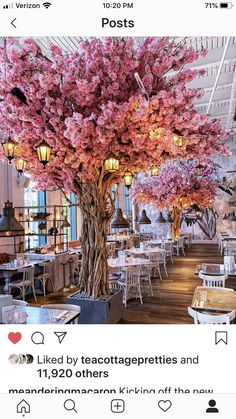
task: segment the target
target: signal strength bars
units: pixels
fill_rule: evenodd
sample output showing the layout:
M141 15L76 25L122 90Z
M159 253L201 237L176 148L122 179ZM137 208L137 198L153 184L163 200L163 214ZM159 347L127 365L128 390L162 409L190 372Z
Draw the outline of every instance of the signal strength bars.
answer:
M14 7L14 3L9 3L11 4L4 5L3 8L4 9L12 9Z

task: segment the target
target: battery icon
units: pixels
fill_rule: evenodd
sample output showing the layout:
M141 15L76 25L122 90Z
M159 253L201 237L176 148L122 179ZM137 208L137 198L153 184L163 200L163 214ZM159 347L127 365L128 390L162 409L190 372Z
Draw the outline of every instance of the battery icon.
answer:
M233 6L234 5L230 2L221 2L220 4L220 8L229 9L231 9Z

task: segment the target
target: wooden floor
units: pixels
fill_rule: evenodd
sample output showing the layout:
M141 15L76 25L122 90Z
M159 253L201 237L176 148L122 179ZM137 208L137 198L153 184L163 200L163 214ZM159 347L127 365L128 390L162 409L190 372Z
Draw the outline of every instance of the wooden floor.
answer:
M168 278L163 272L163 281L157 279L153 280L153 285L154 297L144 296L144 303L142 306L139 301L135 299L129 300L127 309L124 309L123 318L121 323L126 324L181 324L192 323L192 319L187 315L187 308L191 303L195 287L201 285L201 281L195 274L195 268L197 264L205 263L222 263L223 259L220 255L216 244L193 244L191 247L186 249L186 256L175 258L174 264L168 263ZM65 297L72 292L66 294L58 293L48 295L46 299L40 297L37 305L48 303L59 303L65 302ZM236 284L229 284L229 281L226 286L232 286L236 287ZM33 303L32 298L30 303Z
M181 256L175 259L174 264L168 263L168 278L163 273L163 281L155 280L153 283L154 297L148 297L144 298L144 304L140 305L138 300L130 301L127 308L124 312L122 323L156 324L180 324L193 323L187 312L187 308L191 303L193 294L196 286L201 285L202 282L195 273L196 265L203 263L222 263L222 258L218 252L218 248L216 244L194 244L189 248L187 248L185 257Z

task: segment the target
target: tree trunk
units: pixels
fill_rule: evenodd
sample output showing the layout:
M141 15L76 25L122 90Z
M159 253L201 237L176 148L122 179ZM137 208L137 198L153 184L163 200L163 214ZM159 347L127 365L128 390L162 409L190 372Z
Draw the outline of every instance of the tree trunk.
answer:
M215 237L216 233L216 229L217 217L218 215L216 211L212 208L207 208L209 209L202 209L201 212L201 218L198 218L197 221L198 224L201 229L209 239L213 239Z
M81 249L82 253L81 269L80 274L80 291L85 293L89 297L95 299L108 294L108 274L107 249L106 245L107 239L107 230L114 211L114 201L116 196L112 197L110 190L112 185L112 175L102 173L98 179L84 183L78 181L75 185L78 199L78 203L80 207L82 215Z
M175 207L174 206L172 213L173 222L172 227L172 235L173 239L180 237L181 229L182 215L182 211L179 209Z
M96 218L91 217L89 214L82 210L82 233L81 238L82 258L82 262L80 274L81 282L80 281L81 290L89 296L93 298L97 298L102 295L106 295L108 291L108 275L107 252L106 244L107 238L107 224L106 220L102 220L100 216Z

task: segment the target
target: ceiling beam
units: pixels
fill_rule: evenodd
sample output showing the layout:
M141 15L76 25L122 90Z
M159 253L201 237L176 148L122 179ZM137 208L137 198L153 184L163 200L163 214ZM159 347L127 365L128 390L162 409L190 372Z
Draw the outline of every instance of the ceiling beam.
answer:
M214 95L217 85L221 72L222 68L224 64L225 59L227 52L230 41L230 37L227 37L227 38L223 53L216 77L213 89L212 90L209 102L208 104L207 113L209 113L209 112Z
M230 124L232 118L232 114L234 114L235 108L235 100L236 82L236 69L235 67L234 73L232 86L231 91L230 101L229 105L228 116L226 126L226 130L229 130Z

